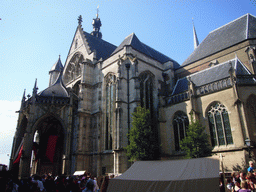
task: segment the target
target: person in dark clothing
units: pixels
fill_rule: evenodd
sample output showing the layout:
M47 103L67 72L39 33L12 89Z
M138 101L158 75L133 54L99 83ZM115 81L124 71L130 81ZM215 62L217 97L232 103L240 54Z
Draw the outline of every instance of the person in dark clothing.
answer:
M63 178L59 177L58 176L55 183L56 187L56 192L65 192L66 190L65 184L64 183Z
M48 192L55 192L56 190L56 186L54 180L52 176L47 176L45 181L44 184L45 190Z
M69 192L79 192L80 189L78 183L77 184L72 176L70 179L69 177L68 183L66 187L66 191Z

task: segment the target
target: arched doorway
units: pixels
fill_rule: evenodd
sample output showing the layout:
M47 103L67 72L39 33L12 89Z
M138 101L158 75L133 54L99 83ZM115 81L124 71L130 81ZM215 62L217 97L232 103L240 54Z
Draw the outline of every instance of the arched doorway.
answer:
M39 175L51 173L54 175L58 175L62 174L62 160L64 137L63 127L60 121L54 117L50 116L42 120L38 125L35 132L34 137L33 145L32 160L32 174L39 174Z

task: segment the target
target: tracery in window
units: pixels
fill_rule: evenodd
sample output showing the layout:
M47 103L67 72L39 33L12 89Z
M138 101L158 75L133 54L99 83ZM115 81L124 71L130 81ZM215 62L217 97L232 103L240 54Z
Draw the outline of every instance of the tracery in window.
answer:
M139 77L140 87L140 101L141 107L145 107L145 108L150 110L150 111L152 115L153 109L153 75L149 73L145 72L146 73L142 73Z
M114 75L110 74L106 79L106 120L105 124L106 122L105 128L106 126L105 139L105 148L106 150L110 150L112 149L113 139L114 113L115 96L116 84L116 78Z
M210 106L208 113L208 118L210 130L212 146L217 146L233 144L233 140L231 130L228 112L225 106L222 104L218 102L216 102Z
M187 115L183 112L180 111L176 113L173 120L174 139L175 141L175 151L180 151L180 144L181 140L185 138L186 134L186 131L189 124L189 121Z
M80 54L78 53L73 56L73 57L70 61L67 67L66 71L64 75L64 82L67 83L76 79L81 75L81 64L83 61L83 56Z

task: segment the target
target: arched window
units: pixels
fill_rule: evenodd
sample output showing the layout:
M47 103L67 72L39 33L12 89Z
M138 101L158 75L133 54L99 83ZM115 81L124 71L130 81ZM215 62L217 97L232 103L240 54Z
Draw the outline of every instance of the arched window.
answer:
M116 84L116 77L113 75L108 75L107 79L106 80L106 123L105 121L106 125L105 144L105 148L106 150L110 150L112 149L113 133L114 113L115 94Z
M233 144L233 140L231 130L229 118L227 109L226 108L224 105L218 102L216 102L210 106L208 113L208 117L210 130L212 145L213 146L219 146L224 145Z
M178 151L180 150L180 142L186 135L186 131L189 124L189 121L187 115L183 112L180 111L176 113L173 120L174 137L175 143L175 150Z
M84 60L84 58L82 54L78 53L76 53L69 62L67 66L67 68L64 75L63 76L64 83L67 83L76 79L80 76L82 72L81 71L81 64Z
M144 73L139 76L140 86L140 97L141 107L145 107L145 108L150 110L150 111L152 115L153 109L153 75L149 73Z

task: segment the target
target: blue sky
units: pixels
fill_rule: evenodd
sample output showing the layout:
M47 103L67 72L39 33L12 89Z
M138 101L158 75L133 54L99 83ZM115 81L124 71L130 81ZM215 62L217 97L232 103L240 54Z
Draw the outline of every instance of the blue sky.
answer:
M141 41L175 60L182 65L185 60L193 51L193 36L192 19L193 17L199 41L200 43L213 30L247 13L256 14L256 0L189 0L160 0L156 1L150 0L114 0L110 1L62 0L58 1L52 0L36 0L32 1L26 0L2 0L0 6L0 78L1 82L0 97L0 118L1 122L0 131L0 163L8 164L8 158L7 154L10 152L17 121L17 113L24 90L26 88L26 94L31 94L36 77L37 79L39 91L47 88L49 80L49 71L60 55L63 65L64 65L76 28L78 24L77 19L79 15L82 15L83 21L82 25L85 32L92 32L92 19L96 17L96 11L98 5L99 7L99 14L102 24L101 31L103 35L103 39L117 46L130 34L134 32Z

